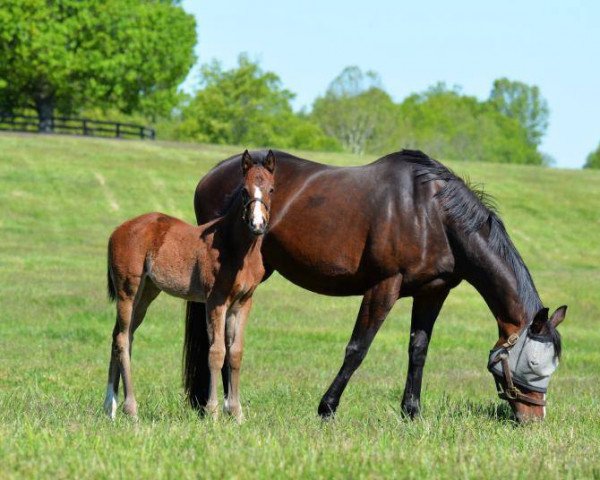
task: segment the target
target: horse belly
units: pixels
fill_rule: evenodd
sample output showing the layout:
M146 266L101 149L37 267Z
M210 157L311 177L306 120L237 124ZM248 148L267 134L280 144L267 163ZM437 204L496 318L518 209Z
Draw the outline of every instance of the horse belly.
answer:
M203 302L206 300L206 293L207 288L202 269L195 255L191 252L185 252L183 248L171 248L168 246L164 246L153 256L149 256L146 263L146 271L148 276L157 287L162 291L170 295L190 301Z

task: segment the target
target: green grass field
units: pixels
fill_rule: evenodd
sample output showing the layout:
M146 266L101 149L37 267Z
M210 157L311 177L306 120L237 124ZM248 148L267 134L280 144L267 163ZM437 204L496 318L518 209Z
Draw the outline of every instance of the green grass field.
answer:
M410 300L399 301L343 396L336 420L323 424L316 416L317 403L340 366L361 298L325 298L300 289L276 275L258 289L248 328L242 382L242 398L247 420L241 427L224 417L215 422L198 418L185 404L180 381L184 302L163 295L154 303L136 337L132 363L140 414L137 424L119 416L114 424L105 418L102 409L114 308L106 299L106 241L113 228L128 217L156 209L193 221L192 195L198 179L216 163L241 148L0 134L0 478L205 478L302 478L600 478L600 173L488 164L456 163L449 165L494 195L508 229L530 269L545 304L553 309L566 302L570 309L561 330L564 340L564 358L550 385L548 415L545 422L519 427L507 418L508 408L496 397L493 381L486 369L487 355L497 336L495 321L482 300L469 285L460 285L447 300L435 330L424 378L423 417L413 422L401 418L399 405L406 373ZM304 154L311 159L342 165L366 163L372 159L339 154Z

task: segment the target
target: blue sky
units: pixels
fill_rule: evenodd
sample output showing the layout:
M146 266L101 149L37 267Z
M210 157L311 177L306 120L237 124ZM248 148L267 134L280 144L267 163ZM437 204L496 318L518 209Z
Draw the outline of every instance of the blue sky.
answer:
M263 69L277 72L286 88L297 94L294 107L310 106L314 98L323 93L330 81L347 65L357 65L364 70L374 70L380 74L385 88L397 102L413 92L419 92L439 81L461 86L464 93L484 99L488 96L494 79L504 76L539 86L550 107L550 125L540 149L555 158L557 167L576 168L583 164L587 155L600 144L600 0L494 1L424 0L407 2L384 0L357 1L349 0L308 0L292 2L267 0L229 0L213 1L183 0L183 7L197 18L199 40L196 53L202 64L216 57L227 67L235 66L239 52L246 52L261 63ZM196 83L193 73L185 83L186 90L191 90Z

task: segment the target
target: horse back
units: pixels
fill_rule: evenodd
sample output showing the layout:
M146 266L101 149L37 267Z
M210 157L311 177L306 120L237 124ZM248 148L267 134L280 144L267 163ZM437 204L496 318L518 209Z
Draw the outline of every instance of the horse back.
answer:
M269 229L264 241L263 254L266 263L296 284L313 291L333 295L361 294L371 285L387 277L403 274L405 291L416 292L422 286L451 273L454 261L446 234L443 212L436 199L437 182L423 182L416 173L420 165L407 160L403 154L393 154L361 167L330 167L278 152L275 189L272 200L272 216ZM204 177L197 187L195 199L196 214L200 223L215 216L230 194L242 182L238 155L222 162Z

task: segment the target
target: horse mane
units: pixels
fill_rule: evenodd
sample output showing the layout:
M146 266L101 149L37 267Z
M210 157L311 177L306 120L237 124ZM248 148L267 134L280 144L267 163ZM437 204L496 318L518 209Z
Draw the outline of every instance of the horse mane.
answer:
M242 189L242 185L240 184L229 194L225 198L224 203L221 209L217 212L217 216L223 216L229 212L229 211L234 205L237 199L240 197Z
M485 192L481 185L476 185L462 179L447 167L420 151L410 150L404 150L399 153L405 161L418 165L415 171L415 177L425 183L432 181L443 181L443 186L435 195L439 200L441 205L450 221L468 236L478 231L487 224L489 229L488 244L491 250L502 259L505 263L515 274L518 293L523 304L530 321L543 306L530 273L523 260L509 236L502 221L497 212L496 204L492 196ZM556 351L560 351L560 335L555 343Z

